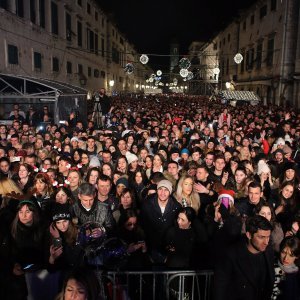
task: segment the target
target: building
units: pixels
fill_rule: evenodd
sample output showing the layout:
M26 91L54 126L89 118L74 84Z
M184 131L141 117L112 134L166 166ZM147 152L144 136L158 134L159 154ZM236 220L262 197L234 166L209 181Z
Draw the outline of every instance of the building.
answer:
M18 0L0 0L0 48L0 73L6 74L30 76L36 78L41 78L70 84L81 87L92 92L104 86L110 93L114 90L121 92L136 92L136 84L144 83L145 73L149 72L149 67L145 67L139 63L138 67L139 71L129 75L124 72L125 65L129 62L138 62L138 55L134 47L118 29L109 16L102 11L95 1L91 0L32 0L28 1Z
M291 104L298 108L300 105L300 88L299 84L300 64L300 45L299 0L259 0L248 9L242 12L236 19L204 46L199 54L201 56L205 56L205 53L211 53L214 58L214 54L211 50L216 51L215 64L219 69L218 84L220 89L225 89L225 83L234 81L236 89L253 91L258 94L265 104L272 103L279 105L284 105ZM242 54L243 58L241 63L236 63L234 58L237 53ZM209 73L205 78L210 77ZM209 72L207 67L205 72Z

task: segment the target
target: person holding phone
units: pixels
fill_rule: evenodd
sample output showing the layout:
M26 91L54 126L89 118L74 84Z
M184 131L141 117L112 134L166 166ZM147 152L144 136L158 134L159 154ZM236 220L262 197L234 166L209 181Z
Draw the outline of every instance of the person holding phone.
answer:
M80 246L76 244L78 234L78 230L76 226L72 223L71 218L70 207L68 204L64 204L56 203L54 209L52 218L53 222L50 226L51 240L49 262L49 269L68 270L76 266L82 265L83 260L83 254L82 250Z

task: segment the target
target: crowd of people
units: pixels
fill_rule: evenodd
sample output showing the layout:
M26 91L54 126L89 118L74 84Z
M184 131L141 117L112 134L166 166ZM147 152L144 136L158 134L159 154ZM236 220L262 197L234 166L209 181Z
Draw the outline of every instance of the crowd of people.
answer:
M299 270L300 246L300 175L299 171L300 153L300 115L293 110L270 105L266 107L245 105L234 107L200 96L174 95L125 95L113 97L102 120L104 126L98 128L92 120L79 119L72 113L65 124L53 124L49 107L44 107L42 118L32 117L32 106L23 115L19 106L15 106L10 116L12 126L0 125L0 299L13 299L53 299L60 292L56 299L99 299L100 289L97 285L94 270L153 270L157 267L164 270L215 270L214 299L300 299L300 274ZM39 127L37 120L49 123L43 128Z

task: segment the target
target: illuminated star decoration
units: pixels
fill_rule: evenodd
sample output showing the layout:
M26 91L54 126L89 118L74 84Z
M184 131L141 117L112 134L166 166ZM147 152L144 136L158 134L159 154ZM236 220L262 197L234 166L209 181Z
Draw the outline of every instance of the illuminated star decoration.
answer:
M159 76L163 75L162 74L162 71L161 70L157 70L156 74Z
M186 69L181 69L180 72L180 76L184 78L188 76L189 71Z
M188 69L191 65L191 63L188 58L183 58L179 61L179 65L180 69Z
M243 58L242 54L238 53L234 56L234 60L236 64L240 64L242 62Z
M131 63L127 63L124 69L125 73L130 74L132 74L134 70L134 65Z
M149 60L148 56L146 54L142 54L140 57L140 62L143 64L147 64Z

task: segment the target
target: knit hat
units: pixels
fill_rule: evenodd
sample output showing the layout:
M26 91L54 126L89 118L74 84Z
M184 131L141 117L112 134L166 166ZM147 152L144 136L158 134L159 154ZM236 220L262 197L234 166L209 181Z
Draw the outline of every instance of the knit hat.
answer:
M270 173L270 171L271 173L270 168L267 163L263 160L259 160L258 165L257 174L260 175L262 173Z
M181 150L181 155L184 154L188 154L189 156L189 150L186 148L185 148Z
M124 185L127 189L129 185L128 183L128 179L124 177L120 177L116 182L116 186L118 186L120 184Z
M228 208L228 207L231 201L232 204L234 204L234 198L235 192L232 190L221 189L219 192L218 201L220 203L224 204L225 207L226 205L224 199L228 198L228 200L227 204L228 204L226 208Z
M78 142L79 141L78 137L72 137L71 140L72 143L74 141Z
M52 218L53 222L59 221L62 220L71 220L71 216L70 209L68 204L62 204L56 203L54 209L53 215Z
M126 158L129 165L130 164L134 161L138 161L138 157L134 154L130 152L127 152L126 154Z
M278 145L285 145L285 140L281 137L277 139L275 143Z
M291 161L287 162L284 164L283 172L284 170L284 172L291 169L292 170L296 171L296 164L293 162L289 162Z
M170 193L171 195L172 191L172 183L168 180L164 179L160 181L159 182L157 185L157 190L162 187L165 187Z
M89 167L91 168L96 167L100 167L100 162L97 156L91 156L90 158Z
M287 145L285 145L284 144L283 149L284 154L291 154L293 150Z

